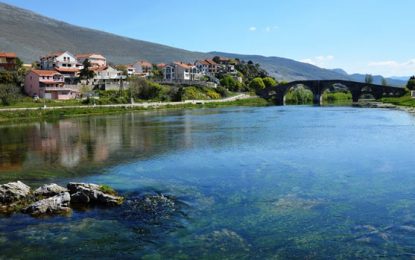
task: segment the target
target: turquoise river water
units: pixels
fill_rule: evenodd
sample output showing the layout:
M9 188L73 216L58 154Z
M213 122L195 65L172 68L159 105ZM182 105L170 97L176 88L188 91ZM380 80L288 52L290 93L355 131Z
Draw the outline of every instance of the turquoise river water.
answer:
M415 117L407 113L393 110L345 107L286 106L282 107L248 107L142 112L103 116L86 117L50 122L4 125L0 125L0 183L20 180L33 187L52 182L64 185L70 181L92 182L110 185L126 197L147 194L164 194L175 201L175 209L148 215L121 207L78 209L70 215L35 218L19 213L8 216L0 216L0 259L42 258L56 258L185 259L263 259L404 258L413 258L415 254Z

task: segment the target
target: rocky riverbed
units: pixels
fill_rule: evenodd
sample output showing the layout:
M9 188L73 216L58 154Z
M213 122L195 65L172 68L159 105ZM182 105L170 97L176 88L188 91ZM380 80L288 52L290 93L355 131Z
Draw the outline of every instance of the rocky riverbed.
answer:
M116 191L107 186L90 183L81 183L69 182L65 188L56 184L46 184L34 190L27 185L20 181L16 182L11 182L6 184L0 185L0 213L5 214L10 214L20 212L36 216L62 214L69 214L72 210L72 206L78 206L97 205L111 207L121 205L125 199L118 195Z

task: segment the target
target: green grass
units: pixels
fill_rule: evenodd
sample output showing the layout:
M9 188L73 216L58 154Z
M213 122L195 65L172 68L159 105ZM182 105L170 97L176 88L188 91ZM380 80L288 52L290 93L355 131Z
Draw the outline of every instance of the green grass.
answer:
M0 112L0 122L12 122L14 121L19 122L26 121L51 120L56 120L64 118L92 115L100 115L122 113L124 112L163 109L180 109L203 108L209 108L229 106L265 106L269 105L269 102L261 98L254 97L252 98L233 101L201 104L192 104L166 105L158 107L150 107L146 108L142 107L93 107L71 108L63 108L51 110L46 110L41 108L34 110L6 111Z
M390 103L394 105L410 107L415 107L415 99L411 97L409 93L401 97L391 97L383 98L382 97L381 102L386 103Z
M100 186L99 190L105 193L112 195L117 195L117 193L113 188L109 186L104 184L105 185L100 185Z

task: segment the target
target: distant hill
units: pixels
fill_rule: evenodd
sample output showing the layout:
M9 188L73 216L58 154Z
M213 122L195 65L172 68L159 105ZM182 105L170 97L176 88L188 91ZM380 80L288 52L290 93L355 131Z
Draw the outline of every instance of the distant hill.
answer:
M288 59L275 57L267 57L255 55L244 55L214 52L210 53L194 52L149 42L118 36L113 34L72 25L67 23L48 18L27 10L0 3L0 51L15 51L24 62L30 63L36 60L41 56L55 50L67 50L73 53L97 52L106 56L109 61L118 64L127 64L139 59L145 59L155 63L179 60L190 62L197 59L210 57L214 55L219 55L249 60L259 63L272 75L278 79L288 81L306 79L346 79L343 75L308 64Z
M400 80L391 78L385 78L388 85L395 86L403 87L404 86L407 84L407 81ZM365 80L366 74L352 74L348 76L350 76L352 80L361 82L365 82ZM376 84L380 84L382 83L382 79L383 77L379 75L373 75L373 83Z

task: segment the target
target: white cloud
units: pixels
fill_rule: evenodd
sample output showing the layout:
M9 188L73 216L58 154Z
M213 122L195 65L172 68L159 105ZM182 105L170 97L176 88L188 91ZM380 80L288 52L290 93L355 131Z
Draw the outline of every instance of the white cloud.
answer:
M329 67L331 62L334 60L334 56L332 55L329 55L325 56L317 56L312 58L308 58L300 60L300 62L307 63L320 67L325 68Z
M372 61L367 64L368 70L372 72L372 73L379 74L386 76L407 76L414 75L415 73L415 58L405 61L401 62L392 60L378 61Z
M278 30L279 28L279 27L275 25L273 26L268 26L261 28L257 28L256 26L252 26L248 28L249 31L254 32L260 30L264 32L269 33L273 31Z

